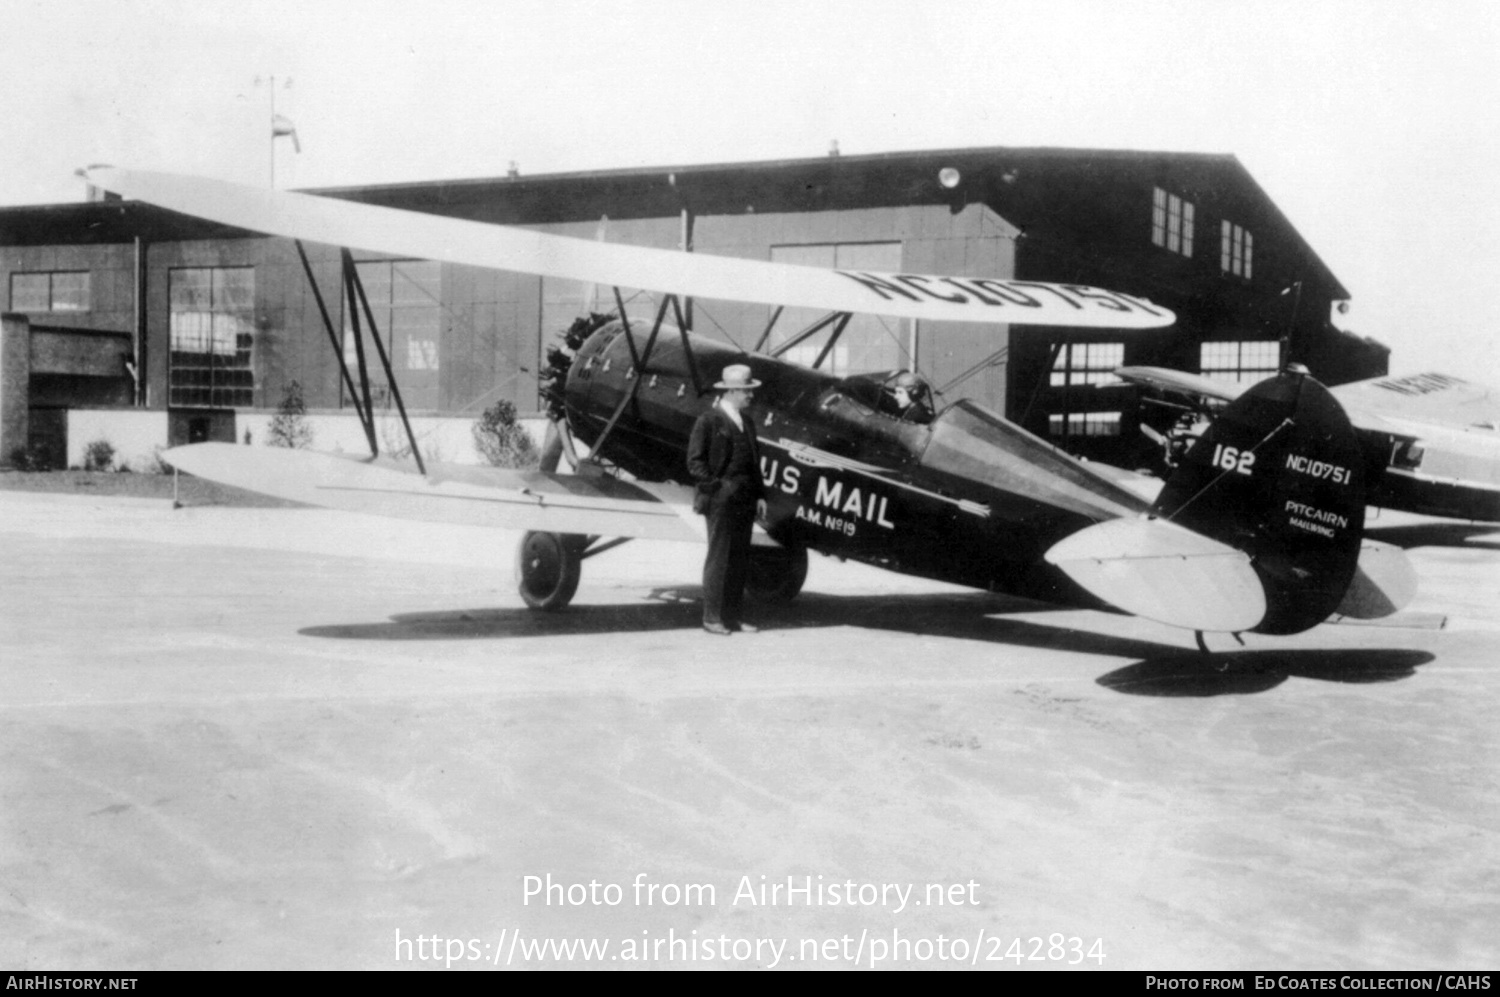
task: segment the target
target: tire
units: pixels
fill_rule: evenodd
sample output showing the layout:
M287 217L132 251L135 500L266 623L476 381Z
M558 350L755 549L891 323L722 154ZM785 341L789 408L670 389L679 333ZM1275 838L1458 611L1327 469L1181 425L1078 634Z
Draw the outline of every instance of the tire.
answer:
M805 549L756 547L752 548L745 592L753 601L763 604L779 604L789 602L799 594L806 579L808 568L808 556Z
M540 611L557 611L567 606L576 592L581 576L581 555L587 539L580 535L539 532L526 532L518 547L517 568L520 594L529 608Z

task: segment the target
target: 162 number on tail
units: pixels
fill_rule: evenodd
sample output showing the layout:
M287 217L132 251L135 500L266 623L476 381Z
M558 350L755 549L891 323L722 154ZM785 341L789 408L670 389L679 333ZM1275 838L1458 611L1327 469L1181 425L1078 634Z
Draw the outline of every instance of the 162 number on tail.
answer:
M1219 444L1215 446L1212 462L1214 466L1230 471L1247 476L1251 475L1255 460L1255 453L1251 450L1244 450L1234 447Z

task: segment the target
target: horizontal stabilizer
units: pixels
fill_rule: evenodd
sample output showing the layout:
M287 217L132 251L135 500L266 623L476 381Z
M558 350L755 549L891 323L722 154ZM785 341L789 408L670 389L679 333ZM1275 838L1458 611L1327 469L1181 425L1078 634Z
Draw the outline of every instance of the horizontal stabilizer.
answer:
M1355 575L1335 614L1339 616L1360 620L1380 619L1394 614L1406 606L1416 594L1418 583L1417 575L1403 551L1395 546L1366 539L1362 543Z
M1054 545L1044 557L1094 596L1124 611L1170 625L1201 631L1236 632L1252 629L1261 622L1266 610L1265 593L1247 555L1229 546L1164 520L1143 518L1111 520L1086 528Z

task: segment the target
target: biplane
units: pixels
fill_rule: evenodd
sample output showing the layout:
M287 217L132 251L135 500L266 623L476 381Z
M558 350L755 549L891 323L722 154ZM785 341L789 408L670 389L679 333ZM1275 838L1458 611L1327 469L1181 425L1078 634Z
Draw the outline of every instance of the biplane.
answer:
M1440 517L1500 523L1500 397L1488 388L1448 374L1424 373L1399 377L1384 376L1333 387L1331 391L1349 417L1361 445L1367 477L1367 502L1373 506ZM1185 398L1192 409L1211 418L1214 406L1232 403L1246 388L1234 382L1157 367L1121 367L1116 373L1123 379L1160 394ZM1157 438L1166 447L1171 441Z
M379 456L366 393L362 409L372 454L368 458L208 443L171 449L163 456L179 470L305 503L389 516L525 530L518 554L520 594L533 609L559 610L574 596L584 560L627 539L703 541L685 460L688 436L724 366L742 362L762 384L753 407L769 499L752 557L751 597L791 599L804 584L809 550L952 583L1061 603L1118 609L1196 632L1200 648L1204 632L1295 634L1337 615L1369 618L1396 612L1415 592L1414 576L1399 549L1364 540L1365 470L1355 431L1334 396L1304 371L1289 368L1231 402L1154 498L1143 496L1127 473L1078 461L975 401L959 400L937 411L892 406L898 372L840 377L786 361L784 352L823 332L825 357L854 312L956 322L1156 330L1176 320L1170 311L1138 297L1087 286L1006 279L839 271L585 241L518 229L196 178L96 167L85 171L90 183L126 196L259 233L342 246L614 285L618 311L583 336L551 391L558 437L574 466L572 473L424 464L413 437L411 462ZM827 315L766 353L770 328L750 351L690 333L680 318L687 296L817 308ZM661 292L653 321L627 315L621 287ZM368 384L365 354L358 350L358 379Z

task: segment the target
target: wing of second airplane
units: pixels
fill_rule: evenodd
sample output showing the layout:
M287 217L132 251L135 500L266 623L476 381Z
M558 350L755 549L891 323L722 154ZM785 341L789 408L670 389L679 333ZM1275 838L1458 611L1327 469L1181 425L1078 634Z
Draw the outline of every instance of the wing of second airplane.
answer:
M1144 366L1119 367L1115 372L1121 379L1137 385L1214 401L1231 402L1244 392L1245 386L1234 382L1160 367Z
M1500 430L1500 394L1487 387L1450 375L1430 372L1400 377L1385 376L1337 386L1331 389L1357 427L1384 431L1413 432L1420 426L1435 426L1454 431L1492 433Z
M606 475L571 475L460 465L433 465L425 477L393 460L361 458L307 451L204 442L165 451L162 457L176 469L221 483L309 505L418 521L560 533L700 542L707 538L702 518L691 511L692 489L677 484L625 482Z
M1451 431L1489 433L1500 432L1500 393L1449 374L1428 373L1399 377L1383 376L1329 388L1356 428L1384 432L1416 434L1424 427L1436 427ZM1120 367L1115 374L1129 383L1209 401L1232 402L1244 392L1248 385L1167 368L1148 366Z

